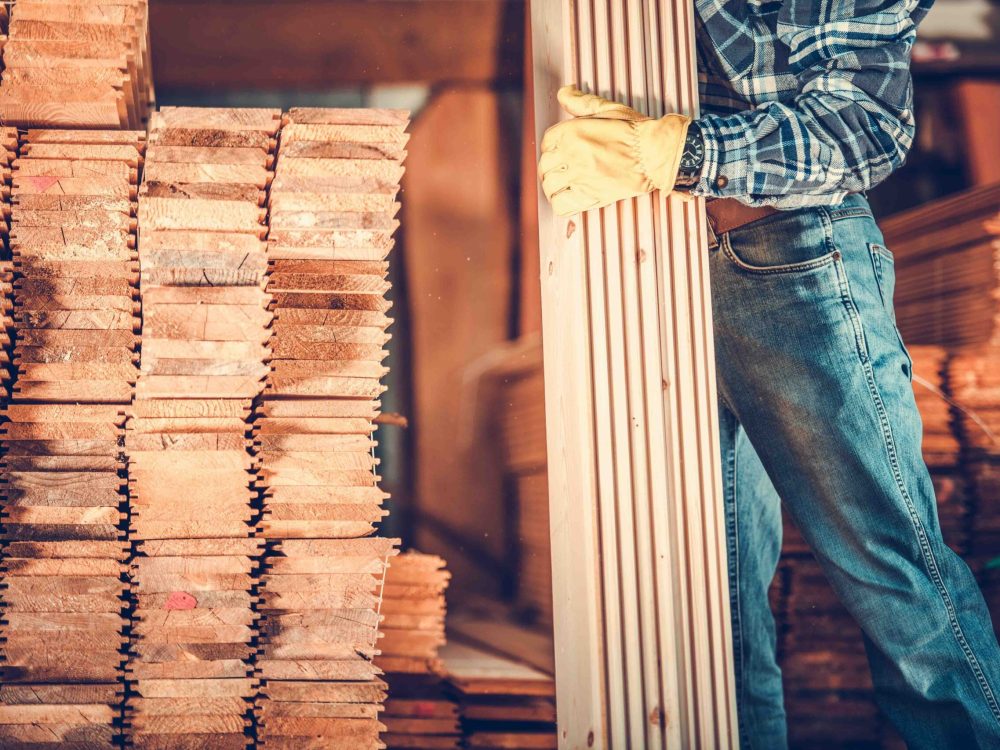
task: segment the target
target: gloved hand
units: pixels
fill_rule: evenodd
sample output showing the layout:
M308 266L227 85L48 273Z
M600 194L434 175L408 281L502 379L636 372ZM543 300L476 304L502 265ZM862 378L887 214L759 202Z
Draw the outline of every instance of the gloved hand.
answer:
M539 172L544 192L558 215L565 216L589 209L604 207L617 201L648 193L654 190L669 191L674 187L690 118L677 114L669 114L659 119L652 119L623 104L612 102L595 95L583 93L574 86L563 86L558 93L559 104L575 119L561 122L549 128L542 139Z

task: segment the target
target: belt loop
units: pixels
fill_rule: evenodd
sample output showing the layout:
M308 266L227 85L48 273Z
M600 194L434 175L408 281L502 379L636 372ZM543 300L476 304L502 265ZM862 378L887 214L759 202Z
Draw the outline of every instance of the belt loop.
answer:
M714 220L712 216L706 213L706 228L708 240L708 248L711 249L718 247L719 243L719 239L714 226Z

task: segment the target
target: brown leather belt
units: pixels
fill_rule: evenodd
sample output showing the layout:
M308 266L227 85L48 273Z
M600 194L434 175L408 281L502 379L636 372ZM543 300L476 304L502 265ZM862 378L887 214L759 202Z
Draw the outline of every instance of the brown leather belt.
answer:
M767 217L779 211L771 207L750 207L731 198L722 198L708 201L705 205L709 223L713 232L717 237L750 223Z

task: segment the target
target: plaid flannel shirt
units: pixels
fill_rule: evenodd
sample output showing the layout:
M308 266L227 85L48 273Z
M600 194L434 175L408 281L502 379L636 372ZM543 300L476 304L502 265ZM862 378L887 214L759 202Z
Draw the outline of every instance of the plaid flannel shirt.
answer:
M698 65L703 116L698 121L705 139L705 161L695 194L734 198L751 205L771 205L781 208L838 204L847 194L865 191L882 181L902 162L913 140L912 83L908 64L918 25L934 0L696 0Z

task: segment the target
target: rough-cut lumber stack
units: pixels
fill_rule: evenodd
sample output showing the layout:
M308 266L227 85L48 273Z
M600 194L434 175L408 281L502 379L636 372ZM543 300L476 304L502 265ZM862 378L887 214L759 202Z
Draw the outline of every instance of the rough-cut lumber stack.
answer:
M0 120L10 125L99 128L136 128L144 126L152 101L152 86L148 39L147 0L19 0L11 6L7 37L3 47L4 69L0 78Z
M408 689L404 680L401 686L399 680L390 678L390 696L386 702L382 719L387 728L382 738L388 750L456 750L461 747L461 730L459 720L459 709L457 703L444 694L444 687L437 687L430 692L424 684L417 688Z
M969 551L970 503L968 480L961 467L962 447L957 434L952 402L947 393L948 386L949 351L942 347L930 345L915 345L908 348L913 361L914 393L923 424L923 457L931 471L935 489L939 518L945 542L961 555Z
M944 347L928 345L910 345L908 349L913 362L914 394L923 424L923 440L922 449L924 460L933 470L954 469L959 463L960 444L954 430L950 404L945 392L945 381L948 352Z
M958 345L1000 340L1000 183L959 193L953 197L897 214L881 224L887 245L896 258L896 310L900 328L909 344L936 344L953 347Z
M390 695L383 718L387 730L383 739L389 749L457 748L460 737L457 706L445 694L439 650L445 643L445 592L451 575L445 570L445 561L439 557L411 551L394 558L386 572L382 597L383 622L376 665L385 672Z
M260 528L273 550L261 580L262 642L257 667L265 682L257 712L259 744L265 748L380 747L378 714L386 689L372 660L376 653L381 582L387 558L395 553L395 540L369 536L384 514L373 452L373 420L378 413L387 325L387 256L392 246L408 116L403 111L292 109L283 124L274 184L270 190L269 282L274 314L271 370L255 430L265 506Z
M545 409L541 341L535 338L528 349L518 347L502 379L499 403L501 432L503 439L505 472L516 496L518 543L517 601L525 618L547 625L552 623L552 570L550 552L547 464L545 434Z
M804 557L790 566L785 604L785 625L782 666L792 740L798 747L814 747L817 742L826 741L832 709L846 698L871 698L871 682L860 630L830 589L825 577L812 557ZM857 716L850 724L850 736L836 739L847 744L878 736L876 712L872 710Z
M1000 454L1000 366L1000 347L988 344L964 347L953 355L948 366L949 386L957 408L958 428L969 458L981 458Z
M135 613L127 713L129 739L136 748L243 748L257 681L252 673L256 597L253 575L262 543L252 537L256 493L249 419L253 401L263 389L271 313L267 310L265 200L280 116L277 110L166 108L152 117L146 170L139 197L140 258L143 311L141 371L126 442L131 492L131 535L136 554L131 571Z
M122 448L125 416L138 374L134 199L144 144L142 132L28 131L14 170L10 242L15 266L16 380L3 431L4 446L2 596L2 677L0 681L0 747L114 747L126 639L124 505L127 498Z
M492 750L512 749L535 750L555 749L557 745L555 721L555 685L550 676L524 664L463 644L449 643L442 651L447 681L459 701L465 747Z
M997 377L997 367L1000 363L1000 348L994 344L983 344L964 348L953 355L949 364L949 386L954 399L957 427L964 446L964 473L968 476L972 492L972 512L969 560L975 570L980 570L983 564L1000 555L1000 381Z
M450 576L441 557L410 551L395 558L386 572L382 594L382 613L384 617L379 644L380 655L376 660L378 666L388 673L423 674L440 673L441 667L437 652L445 642L445 592Z
M14 328L12 313L12 285L14 272L9 247L10 196L12 172L12 162L16 157L18 142L17 130L13 128L0 128L0 207L0 286L0 396L5 402L9 395L9 387L13 373L11 345Z

